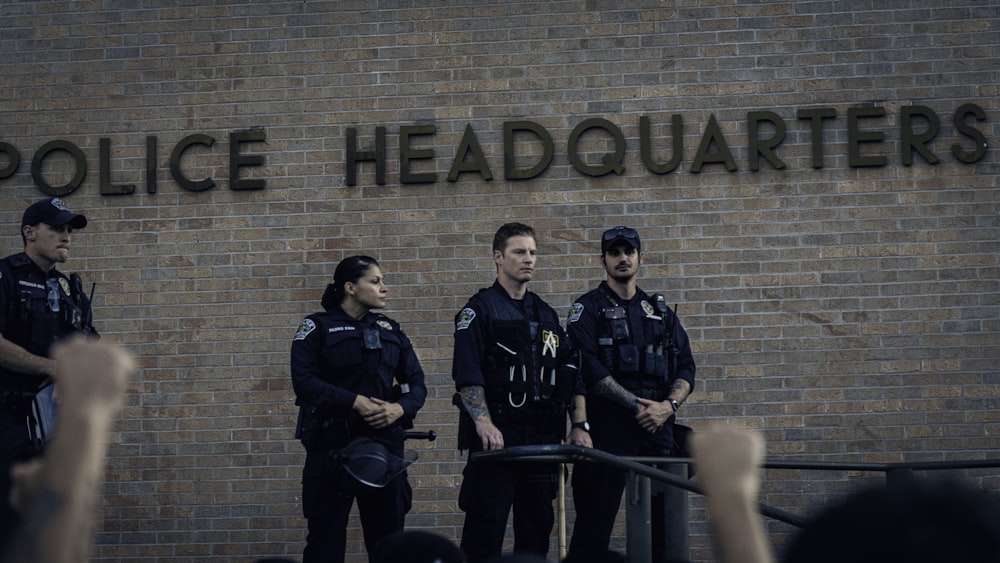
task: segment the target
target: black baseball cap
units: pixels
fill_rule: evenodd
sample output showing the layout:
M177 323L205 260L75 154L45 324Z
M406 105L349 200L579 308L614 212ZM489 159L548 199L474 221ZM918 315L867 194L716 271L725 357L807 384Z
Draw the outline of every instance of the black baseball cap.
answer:
M33 203L24 212L21 223L22 227L26 225L33 226L43 222L51 226L57 227L68 224L75 229L81 229L87 226L88 222L84 215L72 213L62 200L58 196Z
M639 236L635 229L623 226L618 226L604 232L601 239L601 244L602 254L606 253L613 245L620 241L624 241L636 250L641 250L641 244Z

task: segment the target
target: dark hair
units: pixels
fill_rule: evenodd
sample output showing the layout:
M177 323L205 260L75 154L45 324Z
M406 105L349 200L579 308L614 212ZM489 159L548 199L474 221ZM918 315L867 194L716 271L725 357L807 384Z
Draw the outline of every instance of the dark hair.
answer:
M990 494L954 480L941 481L929 478L912 478L904 483L859 491L828 507L812 518L796 535L788 546L783 561L787 563L821 563L849 561L867 563L885 563L897 561L920 563L951 561L966 563L994 563L1000 560L1000 500Z
M333 282L328 284L321 300L322 307L327 311L343 302L346 295L344 289L345 283L355 283L373 266L379 266L378 262L373 257L357 255L349 257L342 260L335 269Z
M506 247L508 239L515 236L530 236L537 239L534 229L527 225L517 222L512 222L505 224L499 228L494 237L492 250L503 252Z

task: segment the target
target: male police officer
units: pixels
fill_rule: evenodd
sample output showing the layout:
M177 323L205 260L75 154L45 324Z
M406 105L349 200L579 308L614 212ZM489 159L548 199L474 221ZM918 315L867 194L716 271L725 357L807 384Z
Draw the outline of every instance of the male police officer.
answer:
M534 229L521 223L507 223L498 230L493 240L493 255L498 277L492 287L480 290L457 315L452 373L458 392L454 400L461 410L458 447L473 452L522 445L559 444L566 434L566 408L574 398L579 374L567 339L554 310L525 287L535 274L536 240ZM513 506L514 552L547 555L554 518L552 502L556 495L556 464L529 463L493 463L471 459L465 469L458 505L466 513L461 544L471 563L476 563L500 556L509 514ZM575 424L567 438L570 444L590 446L589 436ZM585 421L583 405L572 409L571 416L576 423Z
M696 370L687 335L673 311L668 308L661 296L650 296L637 287L637 276L642 260L640 239L636 230L618 226L603 233L601 260L607 274L606 281L577 300L571 309L566 330L582 355L582 375L587 391L586 402L593 447L621 456L671 456L674 420L678 409L693 389ZM575 563L592 561L607 550L626 480L624 472L599 463L577 463L574 468L572 479L576 517L570 546L566 561ZM653 554L656 561L665 558L662 494L653 500Z
M51 389L38 393L49 385L56 363L48 357L52 344L74 333L94 334L90 300L83 290L79 275L66 276L55 268L68 260L73 230L85 228L88 220L82 215L72 213L59 198L50 198L32 204L24 212L21 224L24 251L0 260L0 496L0 534L9 531L17 519L8 503L11 464L39 454L50 429L42 428L47 419L37 409L51 406L51 399L43 399Z

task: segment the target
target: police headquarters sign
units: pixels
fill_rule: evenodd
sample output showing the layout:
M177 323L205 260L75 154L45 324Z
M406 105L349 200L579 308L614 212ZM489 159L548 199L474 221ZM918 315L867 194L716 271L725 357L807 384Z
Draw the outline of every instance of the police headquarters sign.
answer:
M927 164L941 163L941 157L930 144L943 130L951 141L945 157L966 165L981 161L987 150L987 137L975 124L987 121L986 112L977 104L965 103L952 112L950 125L942 125L942 119L933 109L922 105L901 106L898 117L899 164L912 167L915 153ZM846 143L840 142L850 168L881 167L890 164L890 157L881 150L888 135L871 121L888 116L885 107L873 105L850 107L842 115L833 107L798 108L793 123L810 135L812 169L823 169L825 151L831 144L824 132L836 128L846 131ZM620 127L605 118L588 118L573 128L566 140L566 156L575 171L591 177L625 173L626 140ZM505 180L528 180L540 176L553 161L556 143L550 131L534 121L522 120L503 123L503 167ZM87 157L77 145L67 140L53 140L39 147L32 156L30 172L34 185L49 196L66 196L80 187L87 172ZM773 111L751 111L746 114L746 169L759 171L762 160L775 170L788 168L779 151L790 126L786 118ZM685 156L683 116L672 114L669 125L669 136L655 137L651 133L655 124L649 116L639 116L639 155L645 172L662 176L679 170ZM399 126L398 144L400 184L423 184L439 182L438 173L415 171L436 158L435 148L426 148L438 130L432 124ZM384 185L387 180L387 139L385 126L375 126L372 147L361 148L357 128L347 128L345 143L345 185L357 186L359 169L374 163L374 183ZM266 141L264 129L251 129L229 133L228 170L229 189L236 191L265 189L266 179L241 177L241 169L265 165L265 158L244 145ZM700 133L700 141L688 170L698 174L706 165L719 164L731 172L739 170L727 139L713 113ZM483 180L493 180L492 168L473 127L467 124L452 158L447 181L456 183L462 173L476 174ZM208 190L215 186L214 178L189 179L181 159L189 148L199 145L211 149L216 139L206 134L187 135L172 147L169 159L170 176L182 190L197 192ZM126 195L134 193L137 185L112 183L111 138L99 138L99 192L104 195ZM70 155L73 177L63 185L50 185L42 171L46 158L59 151ZM145 193L157 193L158 139L148 135L145 146ZM0 141L0 182L16 174L21 160L17 147ZM581 140L584 136L602 138L611 150L597 157L598 163L587 162L581 154ZM526 157L518 157L518 148L527 144L541 149ZM662 151L671 155L667 161L658 161L653 155Z
M867 120L886 117L886 108L878 106L849 107L843 117L832 107L803 108L796 111L796 117L811 134L812 169L824 168L825 128L833 120L846 119L848 166L853 167L880 167L889 164L888 156L877 152L878 144L886 140L885 131L867 127ZM588 177L624 173L625 137L617 125L605 119L593 118L584 120L572 130L567 140L567 156L574 169ZM525 180L539 176L551 163L555 150L552 135L540 124L530 121L504 122L503 143L504 179ZM899 117L900 161L904 166L912 166L914 152L931 165L941 160L928 146L943 128L938 113L926 106L902 106ZM759 171L761 158L775 169L782 170L788 166L777 153L788 129L786 119L772 111L747 112L747 168ZM971 123L986 121L986 113L978 104L966 103L957 108L952 115L954 142L949 148L951 157L963 164L977 163L986 154L987 144L985 134ZM645 170L654 174L667 174L678 170L684 155L682 115L673 114L670 125L671 160L659 162L653 158L654 147L664 142L651 136L651 119L645 115L639 118L639 152ZM435 125L400 126L399 141L399 180L402 185L438 182L437 173L413 171L414 161L435 159L434 149L416 147L416 137L434 136ZM376 184L386 184L386 127L377 126L374 135L374 150L362 150L358 145L358 131L354 128L347 128L345 184L356 186L359 163L374 162ZM728 143L713 113L705 126L689 170L698 174L706 164L722 164L730 173L739 170ZM485 180L492 180L493 174L473 127L467 125L452 162L447 180L454 183L462 173L477 173ZM588 164L577 151L581 138L590 132L605 135L613 147L597 164ZM537 161L526 167L516 167L516 138L519 134L533 136L542 149Z
M83 151L75 144L66 140L54 140L44 144L34 153L31 163L31 174L34 185L49 196L65 196L76 190L83 182L87 169L87 160ZM262 129L231 132L229 136L229 164L228 168L230 189L235 191L264 189L267 183L262 179L248 179L239 177L241 168L265 165L265 160L261 154L243 154L245 144L266 141L266 135ZM194 180L188 178L182 167L182 157L189 148L198 145L210 148L215 144L215 138L201 133L186 136L173 147L168 161L172 179L184 190L195 192L205 191L215 186L215 181L211 177ZM99 187L101 195L125 195L135 193L135 184L113 184L110 161L111 138L99 138ZM73 176L67 183L57 186L51 185L43 175L43 163L48 156L59 152L68 153L73 165ZM147 136L145 146L145 187L147 193L157 193L157 164L158 142L156 136ZM20 153L14 145L0 141L0 155L6 155L7 164L0 171L0 181L15 175L20 163Z

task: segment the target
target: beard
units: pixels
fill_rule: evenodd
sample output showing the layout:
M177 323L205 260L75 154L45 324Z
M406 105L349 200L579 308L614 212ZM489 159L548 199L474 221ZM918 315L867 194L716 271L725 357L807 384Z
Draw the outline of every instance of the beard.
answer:
M608 275L615 281L619 283L626 283L635 277L636 273L635 271L622 272L617 270L611 270Z

